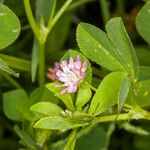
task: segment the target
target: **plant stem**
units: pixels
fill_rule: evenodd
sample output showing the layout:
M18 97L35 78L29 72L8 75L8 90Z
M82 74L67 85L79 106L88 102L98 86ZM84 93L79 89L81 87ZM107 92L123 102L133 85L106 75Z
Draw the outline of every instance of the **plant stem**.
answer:
M35 36L36 36L37 40L39 40L39 30L36 22L33 15L31 7L30 0L23 0L26 14L30 25L33 31Z
M137 118L132 118L132 116L133 114L129 112L130 113L119 114L115 115L111 115L107 116L96 117L96 119L94 119L92 123L108 122L115 121L121 121L126 120L135 119ZM144 119L142 117L139 119Z
M104 25L110 18L110 16L109 7L107 1L108 0L101 0L99 1L100 3L101 8L100 6L103 20Z
M69 12L67 11L71 11L81 6L81 5L85 5L86 3L93 2L93 0L82 0L80 1L76 1L69 6L66 11Z
M39 70L38 68L39 74L39 83L41 87L45 82L45 43L38 43L39 45Z
M53 5L53 6L51 14L49 21L50 23L53 18L55 13L56 5L56 0L54 0Z
M150 120L150 112L147 111L141 108L140 106L136 105L136 107L131 105L125 104L124 103L124 107L129 108L129 109L134 111L135 112L140 114L144 116L145 119Z
M67 0L62 7L51 21L51 18L48 23L48 28L47 26L49 33L53 27L58 20L62 15L67 8L71 3L73 0Z
M121 1L122 0L117 0L117 10L120 16L124 19L125 15L124 5L124 1L123 0Z
M131 118L131 114L130 113L127 113L123 114L119 114L118 116L116 115L112 115L106 116L98 117L93 121L95 122L99 122L97 123L104 122L117 121L125 120L129 120Z
M35 20L31 9L30 0L23 0L24 2L25 9L28 20L31 27L38 42L39 50L39 70L38 68L39 74L38 73L39 79L39 83L41 87L45 82L45 46L46 40L48 35L55 24L62 15L66 9L70 4L73 0L67 0L62 7L58 12L54 18L52 19L51 17L49 20L47 29L45 26L38 27L38 26ZM56 4L54 4L52 15L52 16L54 15L55 7Z

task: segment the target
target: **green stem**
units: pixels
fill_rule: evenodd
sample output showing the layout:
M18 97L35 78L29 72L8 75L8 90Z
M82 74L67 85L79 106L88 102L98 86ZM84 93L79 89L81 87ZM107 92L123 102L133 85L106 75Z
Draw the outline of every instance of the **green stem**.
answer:
M129 104L124 104L124 107L129 108L131 110L132 110L137 113L142 115L143 117L144 115L144 118L149 120L150 118L150 113L147 111L143 109L139 106L137 104L136 108L135 106L127 105Z
M26 25L25 25L21 27L21 31L22 31L30 29L30 25L28 24Z
M117 10L121 17L123 17L123 20L125 15L124 5L124 1L123 0L121 1L122 0L117 0Z
M129 112L129 113L120 114L114 115L105 116L97 117L94 119L92 123L108 122L117 121L121 121L134 119L138 120L139 119L144 119L144 116L143 116L138 113L133 112Z
M67 8L71 3L73 0L67 0L62 7L51 21L51 18L48 23L48 28L47 26L49 33L53 27L58 20L60 18Z
M39 83L41 87L45 82L45 43L41 44L43 43L39 43L39 70L38 68L39 74Z
M51 22L54 16L56 7L56 0L54 0L53 5L52 11L51 14L49 21L50 22Z
M81 6L87 4L85 3L93 2L93 0L83 0L79 1L76 1L69 6L66 11L69 12L67 11L72 11Z
M31 7L30 0L23 0L26 14L30 25L33 31L35 36L36 36L37 40L39 40L40 35L39 34L39 30L36 22L33 15Z
M101 8L100 6L101 10L102 16L104 24L109 20L111 15L110 14L109 7L107 1L108 0L101 0L99 1L100 3Z

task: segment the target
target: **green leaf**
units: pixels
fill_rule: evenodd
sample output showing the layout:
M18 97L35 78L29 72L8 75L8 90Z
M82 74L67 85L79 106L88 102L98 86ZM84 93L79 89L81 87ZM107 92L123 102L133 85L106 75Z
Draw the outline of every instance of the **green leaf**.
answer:
M89 127L83 129L78 133L77 138L76 144L75 146L75 150L107 150L107 142L105 130L101 127L100 126L96 126L91 128L91 126L87 126ZM80 133L80 137L79 135Z
M73 130L69 136L67 140L67 142L64 148L64 150L74 150L76 139L76 130Z
M140 73L139 80L150 80L150 67L146 66L141 66L140 69Z
M19 36L20 30L20 24L19 20L15 14L6 6L2 4L0 4L0 49L2 49L6 47L15 41L18 36Z
M135 96L135 98L137 102L139 105L139 106L143 107L148 106L150 106L150 80L146 80L142 81L139 81L137 84L137 85L134 90Z
M124 84L125 80L126 80L127 74L126 72L115 72L111 73L104 78L98 88L91 102L90 108L89 109L89 113L92 114L97 115L105 111L109 108L114 105L118 102L119 102L119 109L122 106L124 101L125 101L127 94L128 90ZM125 94L121 92L123 92L124 90Z
M66 52L66 54L62 57L61 61L64 60L65 60L69 61L70 57L73 57L75 60L77 56L80 55L80 58L82 62L86 61L87 63L88 68L87 69L85 73L86 73L84 80L88 82L89 83L91 83L92 79L92 71L90 61L89 63L88 58L87 60L85 56L82 56L84 55L74 50L68 50L68 52Z
M14 72L13 70L9 68L7 64L0 58L0 68L1 70L6 72L16 77L19 77L19 74Z
M33 42L32 53L31 67L31 74L32 82L35 82L36 75L39 61L38 59L38 55L39 51L38 44L35 38Z
M145 66L150 66L150 58L149 60L150 56L150 51L148 46L144 47L146 46L139 46L135 47L135 48L139 62L140 62L140 65Z
M39 23L42 17L43 18L45 22L45 24L46 26L52 14L53 8L54 4L55 6L56 0L37 0L36 3L36 19Z
M119 92L118 101L118 112L120 112L125 102L128 95L130 89L131 83L128 77L127 76L123 79L122 84Z
M19 70L30 72L31 68L31 64L30 61L23 59L11 56L3 54L0 54L0 58L2 58L8 65L9 66Z
M32 114L29 110L30 105L30 101L29 100L26 92L22 89L17 89L19 90L16 90L4 93L3 96L3 107L5 115L10 119L18 121L31 120L32 120L33 115Z
M136 78L138 77L139 71L139 65L134 48L127 33L122 20L120 17L116 17L109 20L106 25L106 29L108 36L113 44L117 53L117 58L118 60L126 70L129 74Z
M44 86L42 86L40 87L35 89L30 95L29 100L30 100L32 104L34 104L41 101L45 101L50 102L56 104L58 103L58 98L54 96L54 94Z
M60 92L64 89L62 88L58 87L60 88L56 87L57 86L61 83L55 82L53 82L46 85L46 87L52 92L53 92L56 97L61 98L59 99L63 101L62 102L66 105L67 109L72 110L73 112L74 108L75 110L73 102L72 101L71 95L67 93L63 94L60 94Z
M51 116L61 116L61 114L63 111L63 109L62 109L58 106L52 103L48 102L40 102L38 103L37 103L31 106L30 109L34 114L40 117Z
M149 18L150 14L150 2L147 2L139 12L136 18L136 26L139 33L141 35L144 40L150 44L150 29L149 31L150 27L150 16Z
M76 122L74 122L66 118L61 118L63 117L54 116L56 117L46 117L41 119L37 122L36 123L34 126L36 128L46 129L53 130L64 130L71 129L83 126L88 125L88 123L81 124Z
M117 53L115 49L108 38L105 32L92 25L84 23L80 23L77 28L77 40L79 47L84 54L90 59L100 65L101 65L109 70L114 71L120 71L125 69L123 67L117 59Z
M84 83L83 84L82 83L80 87L79 87L77 96L76 100L76 104L75 104L77 108L77 109L81 109L90 99L92 95L91 89Z

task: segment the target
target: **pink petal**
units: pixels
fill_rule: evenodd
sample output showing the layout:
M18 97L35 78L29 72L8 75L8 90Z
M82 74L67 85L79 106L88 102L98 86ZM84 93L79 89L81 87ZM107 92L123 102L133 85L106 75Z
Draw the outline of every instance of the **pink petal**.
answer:
M63 77L59 77L58 79L62 82L67 82L67 78Z
M66 88L59 93L62 94L66 93L68 88Z
M55 62L54 67L54 72L56 73L58 71L59 67L59 63L57 62Z
M74 61L72 57L71 56L69 62L68 67L71 69L75 68L74 67Z
M81 67L81 62L79 54L76 59L75 66L76 69L80 69Z
M83 72L81 72L81 77L84 78L85 77L85 73Z
M57 77L62 76L63 72L60 70L59 69L56 73L56 75L59 76Z
M73 86L75 87L68 87L67 93L68 91L68 93L72 93L76 92L77 88L77 86Z
M60 65L62 69L65 67L67 67L67 60L66 62L65 60L61 62Z

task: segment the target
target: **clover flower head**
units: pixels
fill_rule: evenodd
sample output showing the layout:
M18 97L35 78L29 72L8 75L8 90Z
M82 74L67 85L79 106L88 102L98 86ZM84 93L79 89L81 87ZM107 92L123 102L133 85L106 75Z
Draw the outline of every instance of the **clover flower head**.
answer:
M55 68L50 68L49 66L48 71L46 74L47 77L53 81L57 80L56 79L56 73L59 67L59 63L57 62L55 62L54 67Z
M57 80L63 83L64 84L57 85L57 87L65 87L65 89L61 91L61 94L68 93L72 93L76 92L78 86L82 81L85 76L85 72L87 68L87 63L85 62L82 63L80 59L80 56L78 55L75 62L71 56L69 62L68 62L65 60L60 63L59 66L57 64L57 68L55 68L56 73L55 71L56 78Z

